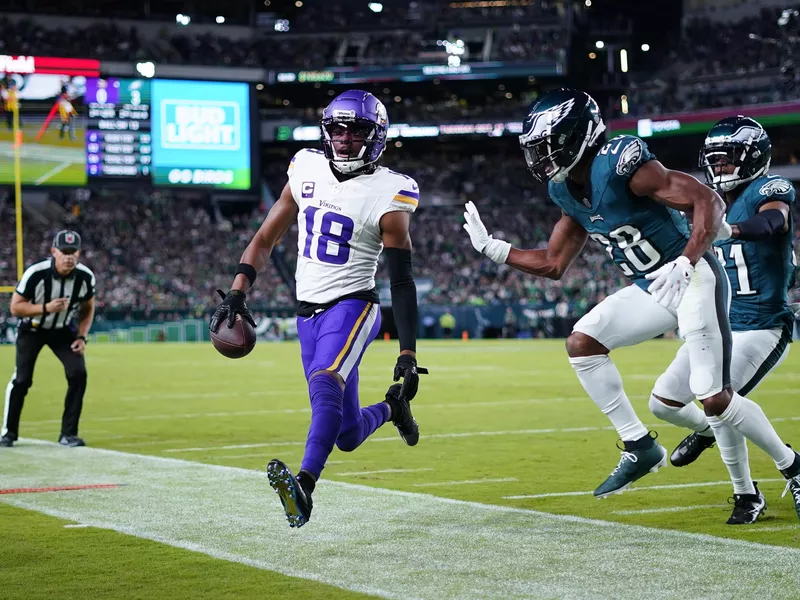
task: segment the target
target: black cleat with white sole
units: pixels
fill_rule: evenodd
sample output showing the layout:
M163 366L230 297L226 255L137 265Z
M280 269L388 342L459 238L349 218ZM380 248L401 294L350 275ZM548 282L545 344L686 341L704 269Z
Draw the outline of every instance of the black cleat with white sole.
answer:
M315 485L312 477L302 470L296 478L287 466L281 460L274 459L267 465L267 473L270 485L279 496L288 520L290 527L301 527L309 521L313 505L311 494Z
M715 437L702 435L696 432L694 432L682 440L671 454L670 459L671 464L676 467L681 467L686 466L696 461L705 450L711 448L715 445L716 441Z
M765 498L757 486L757 482L754 482L755 494L734 494L733 499L734 507L731 516L726 523L730 525L745 525L754 523L767 511L767 503Z
M409 446L415 446L419 440L419 429L410 409L410 401L400 397L400 392L402 388L402 384L395 384L390 387L385 396L385 400L391 408L392 418L392 422L395 426L404 442Z
M782 497L790 492L793 500L796 513L800 520L800 453L795 452L795 458L793 464L788 468L780 471L787 480L786 486L782 495Z

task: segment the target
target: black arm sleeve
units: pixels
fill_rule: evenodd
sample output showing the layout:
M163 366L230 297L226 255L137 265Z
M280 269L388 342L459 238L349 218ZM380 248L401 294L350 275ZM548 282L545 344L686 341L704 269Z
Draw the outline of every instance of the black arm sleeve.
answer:
M734 224L740 229L736 239L747 241L762 241L770 239L776 233L780 233L787 222L781 211L776 209L768 209L757 214L746 221Z
M401 351L408 350L416 352L416 342L418 322L418 312L416 288L412 273L411 250L395 248L385 248L384 251L387 261L391 285L392 308L398 333Z

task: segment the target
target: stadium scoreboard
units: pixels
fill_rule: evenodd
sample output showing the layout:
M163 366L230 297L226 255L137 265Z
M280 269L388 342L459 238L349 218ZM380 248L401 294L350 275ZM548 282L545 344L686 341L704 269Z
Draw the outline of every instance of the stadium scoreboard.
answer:
M87 80L86 99L87 113L86 146L86 168L89 181L130 180L150 181L152 153L150 82L144 80L109 78Z
M0 127L0 148L22 147L24 155L19 175L21 184L27 186L79 186L117 182L169 187L197 187L249 191L256 189L253 173L258 171L258 121L252 85L246 82L133 78L103 76L97 60L0 55L0 113L5 105L16 106L21 126L15 133L12 127ZM11 160L0 160L0 185L13 183L17 176Z

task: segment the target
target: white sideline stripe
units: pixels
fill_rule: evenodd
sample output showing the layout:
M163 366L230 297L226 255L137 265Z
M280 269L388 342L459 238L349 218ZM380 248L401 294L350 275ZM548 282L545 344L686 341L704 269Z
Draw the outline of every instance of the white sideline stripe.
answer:
M98 528L108 529L234 562L381 597L406 600L540 598L584 600L606 597L701 597L712 600L736 597L795 598L800 581L800 549L479 503L324 480L316 487L314 519L300 531L289 530L279 503L267 485L264 472L92 448L79 448L66 452L52 443L33 443L26 439L0 461L0 480L13 487L110 482L128 484L118 488L44 494L0 495L0 502ZM713 570L685 569L686 564L715 564ZM392 557L394 569L385 569L387 556Z
M758 527L747 527L745 533L767 532L788 531L792 530L800 532L800 525L785 525L787 526Z
M724 481L700 482L695 483L675 484L650 486L632 487L626 489L624 493L643 491L669 489L676 489L713 486L722 485L732 485L728 479ZM526 495L521 495L503 496L502 498L508 500L531 499L589 495L593 495L593 491L573 491L571 492L561 492ZM781 482L785 482L785 479L769 479L759 478L759 482L764 483Z
M35 181L35 185L40 185L52 177L69 167L74 163L70 162L63 162L47 172L37 179Z
M78 523L79 524L70 524L64 525L64 528L73 529L83 528L87 528L91 525Z
M730 505L724 504L708 504L705 505L675 506L649 509L629 510L612 511L611 514L618 515L631 515L648 514L671 513L689 511L703 509L727 508Z
M278 409L267 409L243 411L209 412L201 412L177 414L173 413L168 414L162 413L146 415L139 414L127 416L122 416L87 418L82 419L81 423L130 421L135 420L161 420L177 418L210 418L280 414L300 414L311 413L310 408ZM478 407L478 408L504 406L581 401L585 401L586 397L558 397L521 400L452 403L420 404L415 406L415 412L430 409L460 409ZM25 421L26 427L40 425L61 424L61 419L52 419L48 420ZM230 397L230 394L214 393L201 396L205 398Z
M514 435L531 435L553 433L568 433L613 430L613 426L601 427L556 428L495 431L462 432L425 435L421 438L425 440L476 437L484 437ZM274 442L206 447L178 448L162 450L166 453L199 452L213 450L242 449L263 447L305 445L305 441L285 441L283 442ZM370 437L366 443L395 442L402 440L397 436L389 437Z
M412 468L408 469L398 468L390 468L388 469L362 471L355 471L336 473L331 475L338 476L355 476L379 474L390 473L409 473L435 470L432 468ZM327 465L332 463L326 463Z
M516 478L484 478L482 479L464 480L456 481L430 482L413 484L413 487L432 487L449 486L470 485L491 483L515 482L520 481Z

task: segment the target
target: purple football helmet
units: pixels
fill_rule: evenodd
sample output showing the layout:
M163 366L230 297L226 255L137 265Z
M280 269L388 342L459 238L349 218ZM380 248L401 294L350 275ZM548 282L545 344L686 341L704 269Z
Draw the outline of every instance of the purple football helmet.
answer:
M380 100L370 93L362 90L349 90L339 95L325 108L321 122L322 143L325 156L337 170L343 173L351 173L365 166L376 162L382 154L386 146L389 123L386 109Z

